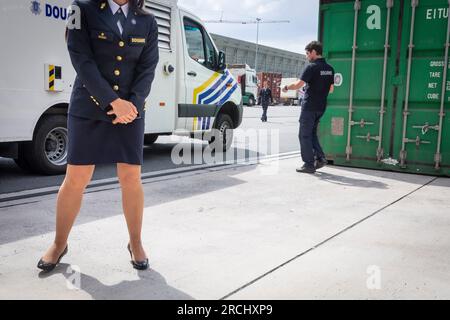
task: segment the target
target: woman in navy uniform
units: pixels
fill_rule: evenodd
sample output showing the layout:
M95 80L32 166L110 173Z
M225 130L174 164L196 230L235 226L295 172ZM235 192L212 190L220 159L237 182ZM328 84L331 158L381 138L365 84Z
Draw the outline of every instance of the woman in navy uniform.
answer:
M159 57L158 44L158 27L155 17L143 10L143 0L74 0L66 31L66 37L69 54L77 75L73 88L68 115L68 164L65 179L59 191L57 205L56 233L54 242L38 263L38 268L48 272L53 270L67 252L67 239L80 208L84 191L91 179L96 164L115 163L122 191L122 201L130 238L127 248L130 253L133 267L140 270L148 269L148 260L141 241L141 233L143 216L144 196L141 181L141 166L143 162L143 147L145 119L145 99L149 95Z

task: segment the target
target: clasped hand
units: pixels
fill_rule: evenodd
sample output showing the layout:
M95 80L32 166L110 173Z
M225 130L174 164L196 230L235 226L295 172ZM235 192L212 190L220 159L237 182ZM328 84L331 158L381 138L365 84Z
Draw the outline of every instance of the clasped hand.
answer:
M138 114L138 111L136 107L131 102L119 98L112 102L111 105L113 109L106 113L109 115L116 115L116 117L113 121L112 123L115 124L121 123L122 124L127 124L133 122L136 118Z

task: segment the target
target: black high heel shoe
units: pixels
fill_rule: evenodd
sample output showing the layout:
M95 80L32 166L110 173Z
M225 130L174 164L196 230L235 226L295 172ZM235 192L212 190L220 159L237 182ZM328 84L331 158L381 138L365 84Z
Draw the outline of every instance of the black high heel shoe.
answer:
M132 252L130 246L130 244L128 244L127 248L130 254L131 259L131 263L135 269L140 270L147 270L149 267L149 262L148 257L146 260L142 261L134 261L132 256Z
M56 263L50 263L46 262L41 259L39 261L37 267L45 272L49 272L53 270L60 262L63 256L67 254L68 250L68 244L66 247L59 257Z

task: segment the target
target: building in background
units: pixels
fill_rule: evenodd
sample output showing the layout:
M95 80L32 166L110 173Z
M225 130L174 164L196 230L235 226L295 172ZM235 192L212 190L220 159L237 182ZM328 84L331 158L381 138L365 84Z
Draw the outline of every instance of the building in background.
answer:
M267 46L259 45L258 54L258 61L257 72L281 73L283 78L297 78L304 68L306 61L306 56L304 55L284 50ZM248 42L215 34L211 34L218 49L226 53L227 64L247 64L253 69L255 69L255 63L256 43Z

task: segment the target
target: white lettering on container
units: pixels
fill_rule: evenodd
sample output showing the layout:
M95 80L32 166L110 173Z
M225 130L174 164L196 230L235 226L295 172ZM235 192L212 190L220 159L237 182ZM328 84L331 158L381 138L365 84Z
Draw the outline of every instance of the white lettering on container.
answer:
M370 30L380 30L381 28L381 10L379 6L375 5L370 5L367 9L367 14L368 14L372 15L367 19L367 28Z
M431 61L430 63L430 67L444 67L444 61Z
M440 78L441 76L441 72L430 72L430 77L433 78Z
M426 19L428 20L443 19L447 19L448 17L448 8L436 8L434 9L428 9L426 12Z

